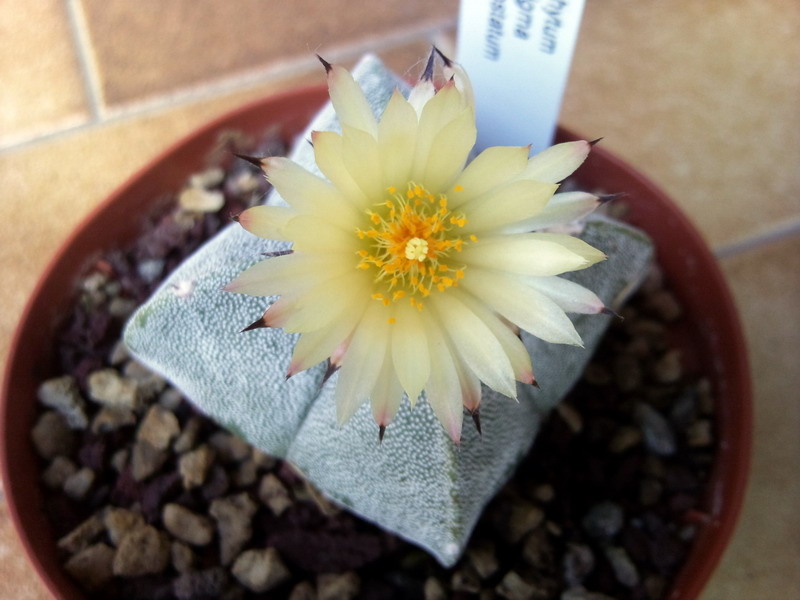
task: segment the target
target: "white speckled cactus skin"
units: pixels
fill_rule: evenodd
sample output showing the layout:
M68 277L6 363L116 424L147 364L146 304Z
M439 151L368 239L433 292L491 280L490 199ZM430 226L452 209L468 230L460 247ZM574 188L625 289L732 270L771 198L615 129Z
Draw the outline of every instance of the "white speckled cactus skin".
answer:
M341 429L336 426L334 395L336 376L321 386L325 369L322 365L284 380L296 336L272 328L239 333L265 310L265 299L223 292L221 288L266 252L286 248L286 243L258 239L236 225L226 229L183 264L129 321L124 340L139 360L172 380L202 411L265 452L292 461L321 491L358 514L428 550L446 567L457 561L484 506L501 487L533 444L542 416L567 393L581 373L612 317L604 315L580 316L573 319L586 348L547 344L523 333L523 341L533 357L533 367L541 389L520 385L518 403L484 388L481 410L482 438L471 427L465 427L460 447L453 444L424 399L412 411L406 399L380 445L368 403ZM640 282L652 257L652 245L642 233L618 223L596 218L588 223L581 238L608 254L608 261L567 277L594 291L608 306ZM401 82L373 57L366 57L354 72L377 115ZM303 140L293 153L292 159L316 172L311 147ZM336 129L334 112L327 106L313 122L309 130ZM273 193L267 202L278 205L283 201Z

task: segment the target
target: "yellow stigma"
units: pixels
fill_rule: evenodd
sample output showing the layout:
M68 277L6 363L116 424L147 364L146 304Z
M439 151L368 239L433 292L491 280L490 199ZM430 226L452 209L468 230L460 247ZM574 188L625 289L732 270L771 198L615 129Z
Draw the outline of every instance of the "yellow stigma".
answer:
M405 257L410 260L416 260L420 262L424 261L428 253L428 242L424 239L414 237L407 242L405 249Z
M452 287L457 287L466 272L463 264L451 265L452 256L476 238L462 239L457 232L469 222L463 212L451 209L446 194L434 195L423 186L410 181L404 191L393 186L386 189L387 197L375 199L371 209L367 210L363 228L358 228L355 232L362 245L356 253L358 260L356 268L372 273L374 277L373 298L385 305L404 299L417 309L422 311L422 300L435 291L443 292Z

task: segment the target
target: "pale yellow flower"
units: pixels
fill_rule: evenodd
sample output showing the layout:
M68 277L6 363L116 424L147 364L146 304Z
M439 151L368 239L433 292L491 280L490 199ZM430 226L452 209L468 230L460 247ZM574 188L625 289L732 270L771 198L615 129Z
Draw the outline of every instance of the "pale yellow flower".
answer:
M460 440L463 408L477 415L483 385L515 399L517 382L535 383L529 354L517 335L519 327L548 342L580 345L582 341L564 312L598 313L604 306L593 292L556 276L593 265L605 255L578 239L564 234L530 232L569 221L594 209L598 198L584 193L554 194L560 182L582 163L591 148L585 141L557 145L529 159L528 147L491 147L464 167L476 138L474 107L469 81L458 65L444 59L447 82L436 92L432 79L433 54L424 75L406 99L396 91L378 121L358 85L346 69L326 64L330 96L343 132L319 131L312 136L315 159L324 179L285 158L268 157L260 160L267 177L289 206L257 206L240 214L239 223L257 236L292 242L292 253L267 259L249 268L225 289L257 296L281 296L253 326L269 326L300 334L289 367L289 376L327 360L340 369L336 391L337 419L343 425L367 399L382 434L397 412L405 392L413 406L422 391L453 441Z

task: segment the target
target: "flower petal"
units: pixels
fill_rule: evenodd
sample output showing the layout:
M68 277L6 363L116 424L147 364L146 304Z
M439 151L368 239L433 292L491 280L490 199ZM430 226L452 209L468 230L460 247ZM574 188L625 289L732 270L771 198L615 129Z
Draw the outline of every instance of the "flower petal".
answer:
M529 234L522 234L531 239L549 242L553 242L584 258L586 262L580 269L586 268L604 260L607 258L606 254L582 240L572 235L552 233L531 233Z
M417 164L414 168L419 174L419 179L428 190L434 194L446 191L453 181L462 170L470 152L475 143L477 132L474 122L474 117L470 112L465 110L438 133L432 141L429 151L428 158L422 170Z
M355 227L351 232L333 224L325 216L301 215L293 218L284 225L281 231L294 242L294 251L308 252L331 253L343 252L355 254L359 247ZM354 268L357 263L354 256L353 264Z
M390 355L392 350L387 345L381 373L370 395L373 417L379 426L385 427L393 420L400 406L403 396L403 389L395 373Z
M288 332L295 333L314 331L329 326L344 311L353 303L353 296L369 297L370 288L362 273L354 270L350 274L315 282L317 285L305 292L299 297L292 313L286 320L282 327Z
M575 171L585 160L592 148L588 141L576 141L558 144L550 147L530 158L528 164L521 177L527 179L534 179L546 182L557 183L563 180Z
M592 212L599 206L600 202L597 196L584 192L565 192L555 194L540 213L533 217L507 227L503 228L503 233L514 233L534 231L569 223L583 218Z
M460 92L456 88L452 81L444 85L425 105L419 119L415 153L415 161L412 171L412 178L418 178L423 175L430 156L431 148L436 137L446 126L465 112L470 113L464 108Z
M492 312L483 304L468 293L458 292L459 299L477 315L489 328L498 340L509 359L516 380L528 384L532 384L534 380L530 354L516 333L510 327L508 323Z
M436 415L453 441L458 444L461 434L463 411L463 404L460 391L461 387L450 349L439 328L439 324L426 313L422 312L430 346L431 364L431 374L425 389L427 399Z
M316 281L352 272L353 262L349 257L344 257L340 254L317 256L300 255L296 253L267 259L253 265L247 269L225 287L225 291L255 296L267 296L298 293L308 288Z
M368 102L361 88L347 69L337 65L332 65L328 72L328 83L330 99L341 125L357 128L373 136L377 136L377 122Z
M524 279L525 283L531 286L545 295L558 305L561 309L567 312L586 314L598 314L604 309L604 303L598 296L588 289L578 284L559 277L528 277Z
M392 329L392 359L397 376L413 407L430 376L430 356L427 336L422 319L418 311L410 305L403 303L396 307L395 317L396 321Z
M484 194L520 174L526 165L529 151L528 147L508 147L499 146L488 148L482 151L475 159L470 162L454 183L453 187L448 193L448 199L450 207L457 207Z
M544 295L521 282L502 274L472 268L467 276L461 281L461 285L506 318L537 337L549 342L582 346L582 342L572 323L558 305Z
M555 275L586 267L589 263L587 258L556 240L540 239L533 236L555 235L557 234L519 234L512 236L481 237L477 242L467 245L457 257L469 266L473 266L528 275L541 276Z
M342 362L335 394L337 418L337 424L342 427L368 398L380 374L386 354L389 325L384 317L384 307L378 303L374 302L368 304L361 322L357 325L351 342Z
M350 225L357 214L353 207L331 183L308 171L296 163L284 157L269 157L262 160L263 168L269 181L277 190L286 202L299 213L324 214L329 218L344 226Z
M395 91L386 108L380 121L378 139L380 160L386 187L393 186L401 189L410 179L410 174L413 163L416 140L416 133L418 122L417 115L413 108L398 91Z
M300 372L313 366L330 357L335 351L352 333L354 328L361 318L366 304L369 300L365 296L361 299L354 297L352 303L334 317L328 326L317 330L303 333L295 346L289 370L290 375Z
M289 207L275 206L262 206L264 205L250 208L241 213L238 217L238 222L248 231L253 234L266 239L290 241L290 238L284 236L280 230L292 218L298 214Z
M343 158L343 140L340 134L330 131L316 131L311 134L316 163L319 169L325 176L357 209L361 210L369 205L370 201L363 192L346 167Z
M514 374L509 361L498 340L487 326L473 312L457 299L454 294L440 294L432 297L430 302L443 326L443 330L452 341L456 352L470 369L488 386L498 392L510 397L516 397L516 387L514 383Z
M418 117L422 114L424 107L428 101L434 97L435 93L435 87L431 79L421 79L412 89L409 95L408 100L409 104L413 107Z
M374 137L360 130L343 125L342 145L343 159L344 164L353 179L367 198L371 199L372 203L379 202L385 194L386 183L383 174L378 143Z
M494 230L532 217L541 212L557 188L557 185L533 180L516 180L497 187L465 204L461 207L468 219L467 225L462 229L463 233L477 233Z

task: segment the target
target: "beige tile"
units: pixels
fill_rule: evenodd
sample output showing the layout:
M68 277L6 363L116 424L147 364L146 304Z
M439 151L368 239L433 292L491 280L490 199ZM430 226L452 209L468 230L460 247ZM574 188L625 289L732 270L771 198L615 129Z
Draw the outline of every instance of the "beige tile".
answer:
M588 1L561 120L590 138L605 136L603 145L629 160L660 184L698 224L705 235L715 247L768 229L780 221L800 215L800 113L800 36L800 4L793 0L695 2L691 0L664 2L633 2L629 0Z
M394 34L406 28L455 16L456 1L428 2L421 0L384 0L379 3L355 3L350 0L295 0L291 2L268 2L261 0L244 0L237 2L218 2L214 0L177 0L166 3L154 0L132 3L125 0L82 0L96 54L104 96L109 105L114 105L269 66L288 58L305 57L368 38L379 40L382 35Z
M89 115L74 50L67 23L67 17L64 3L58 0L41 0L34 2L0 2L0 116L0 148L55 130L77 125L87 120Z
M732 542L703 596L703 600L748 600L764 598L800 598L800 578L796 575L800 561L800 520L796 514L800 505L800 481L797 476L797 465L800 458L800 406L797 399L800 386L800 316L800 236L794 238L723 260L722 264L741 314L747 339L754 382L754 450L749 486L744 508Z
M0 497L0 598L11 600L48 600L52 598L33 571L24 553L22 546L13 529L5 499Z

